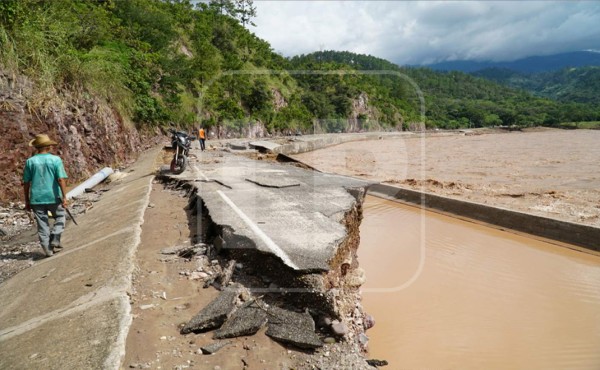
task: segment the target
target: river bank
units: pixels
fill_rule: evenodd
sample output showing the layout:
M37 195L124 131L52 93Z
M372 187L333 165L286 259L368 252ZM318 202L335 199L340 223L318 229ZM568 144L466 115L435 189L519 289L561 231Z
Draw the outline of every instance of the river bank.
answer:
M597 170L597 164L600 159L600 130L576 130L530 129L522 132L486 131L472 131L461 134L396 137L383 140L353 142L295 155L296 159L321 171L367 179L453 198L505 208L551 218L600 227L600 175Z
M365 308L375 314L378 324L371 333L370 355L390 359L390 366L441 368L572 367L595 368L599 360L589 343L598 343L599 338L587 328L594 323L597 285L588 277L597 269L599 257L511 234L495 241L489 237L502 232L440 215L425 216L416 209L413 219L404 214L398 215L389 210L400 206L389 201L367 198L359 251L360 263L367 273L367 283L362 287ZM553 219L598 227L600 208L600 179L596 169L600 153L595 144L600 137L597 131L575 131L536 129L523 132L467 132L441 136L432 135L347 143L293 156L298 160L318 170L378 181L400 187L532 214ZM461 229L445 234L447 227L438 225L438 217L460 225ZM568 345L559 340L565 336L570 336ZM403 307L401 315L391 307ZM421 259L426 261L420 270Z

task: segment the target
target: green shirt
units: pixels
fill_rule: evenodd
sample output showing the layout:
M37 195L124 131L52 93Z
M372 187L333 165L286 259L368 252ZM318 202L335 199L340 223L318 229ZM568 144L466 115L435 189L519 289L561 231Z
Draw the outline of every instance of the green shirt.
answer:
M67 177L61 158L49 153L37 154L31 157L26 162L23 177L23 183L31 182L30 193L30 204L54 204L59 202L62 198L62 194L59 186L58 179Z

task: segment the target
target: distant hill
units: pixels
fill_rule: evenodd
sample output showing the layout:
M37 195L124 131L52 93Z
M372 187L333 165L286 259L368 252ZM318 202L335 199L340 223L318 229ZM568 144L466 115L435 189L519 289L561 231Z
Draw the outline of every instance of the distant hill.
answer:
M578 121L594 121L600 118L600 111L596 105L574 103L570 101L563 103L534 96L517 83L514 87L509 87L507 81L512 78L516 81L523 76L522 86L530 83L526 75L504 69L495 69L496 77L502 84L469 74L455 71L443 72L421 67L401 67L381 58L348 52L330 51L322 51L290 58L291 65L297 70L356 70L371 71L375 73L364 75L329 78L329 85L323 85L324 78L319 76L311 76L299 78L299 85L314 94L313 105L325 106L330 99L332 107L344 100L343 95L351 96L358 91L366 92L370 99L370 104L384 114L379 120L385 122L386 117L392 117L398 114L410 121L418 119L419 108L414 86L417 86L422 93L425 104L425 122L428 126L444 128L477 127L500 125L520 125L524 126L543 125L553 126L561 122ZM399 72L397 76L384 71Z
M545 97L564 102L574 102L581 103L600 104L600 67L590 66L591 67L567 68L557 71L528 74L516 72L508 69L490 68L482 70L472 73L472 75L493 81L509 87L523 89L528 91L538 96Z
M527 73L536 73L561 70L561 69L573 67L600 66L600 52L588 51L579 51L545 56L534 56L509 62L475 61L451 61L432 64L425 66L434 70L445 71L459 71L469 73L491 68L509 69L516 72Z

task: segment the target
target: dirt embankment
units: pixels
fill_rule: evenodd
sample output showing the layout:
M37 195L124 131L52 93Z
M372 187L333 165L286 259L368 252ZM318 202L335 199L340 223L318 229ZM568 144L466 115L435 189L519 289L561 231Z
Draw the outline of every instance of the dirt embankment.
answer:
M34 153L28 142L38 133L46 133L60 144L53 153L62 156L71 184L76 183L106 166L119 166L134 160L139 152L151 144L156 133L140 133L134 128L126 127L121 116L105 102L86 96L77 96L59 92L52 96L41 96L34 85L24 77L0 70L0 149L0 177L4 180L0 184L0 203L22 199L21 180L24 161Z

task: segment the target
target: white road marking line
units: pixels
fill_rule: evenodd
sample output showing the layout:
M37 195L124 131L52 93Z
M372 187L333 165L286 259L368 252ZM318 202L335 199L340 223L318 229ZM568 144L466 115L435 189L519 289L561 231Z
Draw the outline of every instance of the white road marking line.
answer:
M67 306L59 308L55 310L30 319L17 325L0 330L0 342L10 339L34 329L48 322L63 318L78 312L83 312L90 308L114 299L123 300L128 307L128 299L125 292L127 287L105 286L95 291L90 292L78 298Z
M209 180L205 174L196 166L194 164L193 168L195 171L193 172L196 172L200 174L202 176L203 180L208 181L209 181Z
M272 252L274 254L280 258L285 264L295 269L299 269L298 266L293 263L287 254L260 229L256 224L252 222L248 216L244 214L242 210L237 207L230 198L225 195L222 191L218 190L217 192L223 199L236 213L251 229L267 246Z

